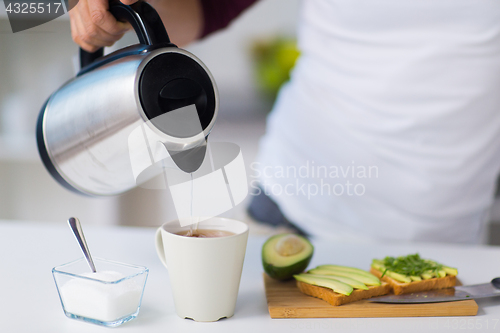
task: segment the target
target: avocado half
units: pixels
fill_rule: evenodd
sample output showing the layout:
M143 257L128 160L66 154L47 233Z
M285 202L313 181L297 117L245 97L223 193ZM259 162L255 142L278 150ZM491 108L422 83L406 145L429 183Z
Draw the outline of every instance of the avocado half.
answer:
M314 250L314 248L310 242L305 238L301 236L293 234L280 234L269 238L264 244L262 248L262 262L265 272L271 277L278 280L284 280L291 279L294 274L302 273L307 267L312 257Z

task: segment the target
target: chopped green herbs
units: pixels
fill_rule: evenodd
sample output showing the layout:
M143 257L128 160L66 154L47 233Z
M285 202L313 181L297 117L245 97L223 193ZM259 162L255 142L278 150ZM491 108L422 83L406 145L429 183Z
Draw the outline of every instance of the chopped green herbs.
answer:
M419 276L423 274L429 273L435 276L439 276L439 271L442 271L444 266L433 261L420 258L419 253L410 255L397 257L398 258L386 256L384 260L377 260L377 262L384 266L386 270L408 276Z

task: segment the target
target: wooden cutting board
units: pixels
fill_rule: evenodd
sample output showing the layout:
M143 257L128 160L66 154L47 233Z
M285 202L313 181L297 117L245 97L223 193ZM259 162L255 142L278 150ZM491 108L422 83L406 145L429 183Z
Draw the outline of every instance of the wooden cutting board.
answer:
M264 281L268 307L271 318L343 318L366 317L407 317L462 316L473 316L477 314L478 306L474 300L468 300L452 302L417 304L392 304L374 303L364 300L338 306L333 306L323 300L302 294L297 287L294 280L282 282L273 279L264 273Z

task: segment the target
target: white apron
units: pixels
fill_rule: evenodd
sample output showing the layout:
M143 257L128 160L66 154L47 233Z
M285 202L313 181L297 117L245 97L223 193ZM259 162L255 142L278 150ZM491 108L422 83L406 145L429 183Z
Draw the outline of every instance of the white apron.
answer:
M384 239L476 243L482 241L500 165L500 0L306 0L302 6L298 37L302 56L298 61L291 80L281 91L268 121L267 132L261 142L258 160L252 166L251 175L278 204L287 218L312 235L343 238L351 236Z

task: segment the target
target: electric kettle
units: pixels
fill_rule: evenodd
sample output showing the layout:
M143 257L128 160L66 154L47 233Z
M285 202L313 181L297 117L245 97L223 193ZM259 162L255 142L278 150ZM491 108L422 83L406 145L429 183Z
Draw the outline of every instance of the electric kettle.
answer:
M109 11L120 21L129 21L139 38L139 44L127 47L105 56L102 49L93 54L80 50L81 69L78 74L50 96L39 114L36 133L39 154L49 173L63 186L75 192L92 196L115 195L130 190L158 174L159 167L155 172L145 172L139 178L137 170L141 171L158 162L157 156L169 157L165 167L174 167L186 172L193 172L199 168L205 156L207 138L214 125L218 113L219 103L218 91L213 77L205 65L192 54L172 44L157 12L149 4L140 1L128 7L118 1L110 3ZM164 165L167 158L162 158Z

